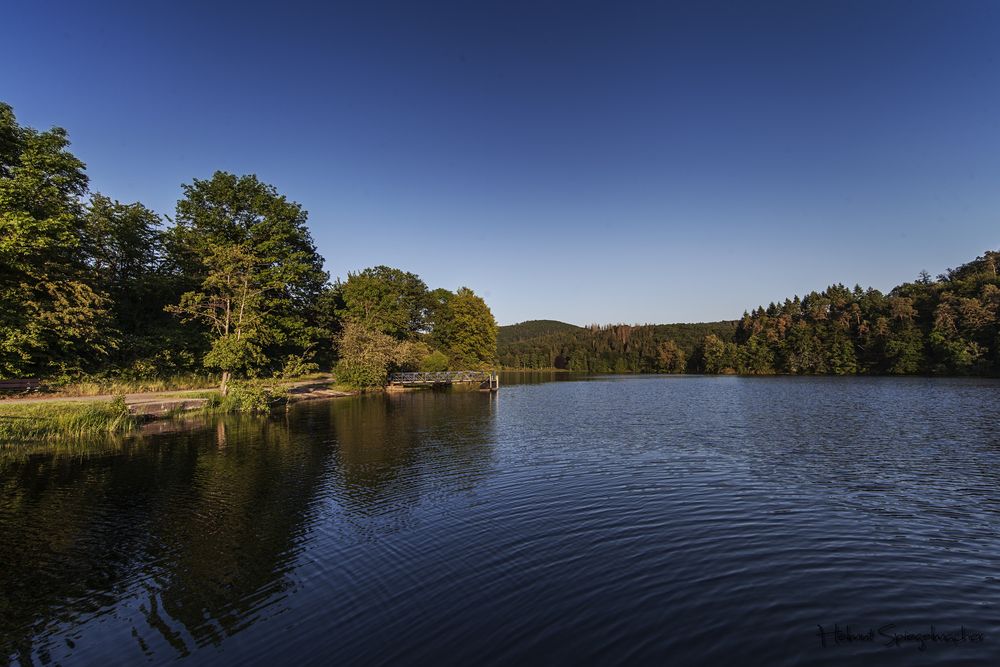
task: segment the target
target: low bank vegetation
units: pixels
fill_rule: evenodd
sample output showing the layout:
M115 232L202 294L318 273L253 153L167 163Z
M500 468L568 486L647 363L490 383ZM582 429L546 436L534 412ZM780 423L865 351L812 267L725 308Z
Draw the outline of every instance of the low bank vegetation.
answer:
M35 442L70 442L105 436L126 435L133 433L146 418L132 413L123 394L111 400L50 400L35 402L12 400L0 401L0 448ZM266 414L287 402L289 394L285 386L257 381L238 381L231 384L227 394L223 395L217 390L186 394L184 398L205 398L207 402L204 407L191 410L181 408L162 416L169 418L202 414Z
M87 401L30 403L0 402L0 446L36 441L49 441L62 438L73 439L100 435L125 434L135 429L140 421L131 414L123 396L118 396L113 401Z

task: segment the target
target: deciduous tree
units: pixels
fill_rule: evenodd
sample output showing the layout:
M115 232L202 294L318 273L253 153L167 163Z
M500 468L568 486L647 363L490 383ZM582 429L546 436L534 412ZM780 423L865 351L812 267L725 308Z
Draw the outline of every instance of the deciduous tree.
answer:
M109 325L107 297L96 288L87 260L81 199L89 184L81 161L68 151L69 139L61 127L42 132L18 124L10 106L0 103L0 376L12 377L49 373L58 367L83 368L97 363L116 343L116 334Z

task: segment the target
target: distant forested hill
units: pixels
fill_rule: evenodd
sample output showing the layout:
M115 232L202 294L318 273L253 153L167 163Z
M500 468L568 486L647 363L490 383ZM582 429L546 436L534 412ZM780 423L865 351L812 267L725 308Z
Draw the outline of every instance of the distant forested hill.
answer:
M733 344L706 340L701 354L704 372L736 372L744 374L819 374L842 375L861 374L1000 375L1000 252L987 251L983 256L933 278L922 270L916 281L901 284L884 294L877 290L839 285L744 313Z
M915 281L901 284L885 294L875 289L837 285L745 312L740 320L698 324L647 325L612 325L583 328L552 321L529 322L500 329L498 353L501 364L508 368L553 368L592 372L692 372L709 373L829 375L1000 375L1000 251L988 251L972 261L932 278L923 270Z
M537 320L501 327L498 336L498 354L502 367L532 369L553 368L592 373L665 372L698 372L699 350L706 336L714 335L725 341L734 341L737 321L690 324L642 325L613 325L582 327L551 320Z
M514 343L552 334L567 333L576 333L584 330L585 328L554 320L531 320L512 325L503 326L499 327L498 342L507 343Z

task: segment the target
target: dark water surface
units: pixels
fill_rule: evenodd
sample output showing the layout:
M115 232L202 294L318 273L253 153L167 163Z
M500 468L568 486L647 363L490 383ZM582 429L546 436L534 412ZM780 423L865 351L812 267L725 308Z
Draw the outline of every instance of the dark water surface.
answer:
M202 664L562 664L919 665L1000 664L1000 382L978 380L683 377L612 377L502 386L499 395L425 392L301 404L281 418L226 419L186 432L149 436L88 456L57 452L0 458L0 659L27 664L122 664L182 662ZM929 633L932 627L960 641L906 641L886 646L892 633ZM856 637L835 642L834 624Z

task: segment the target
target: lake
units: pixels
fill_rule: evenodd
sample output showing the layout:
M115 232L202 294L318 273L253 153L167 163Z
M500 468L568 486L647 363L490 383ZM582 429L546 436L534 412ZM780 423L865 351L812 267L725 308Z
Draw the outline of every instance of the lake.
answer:
M1000 664L1000 380L906 378L777 378L507 376L498 394L427 391L302 403L281 417L217 419L183 430L107 444L90 455L61 451L0 457L0 654L16 664L345 664L552 664L931 665Z

